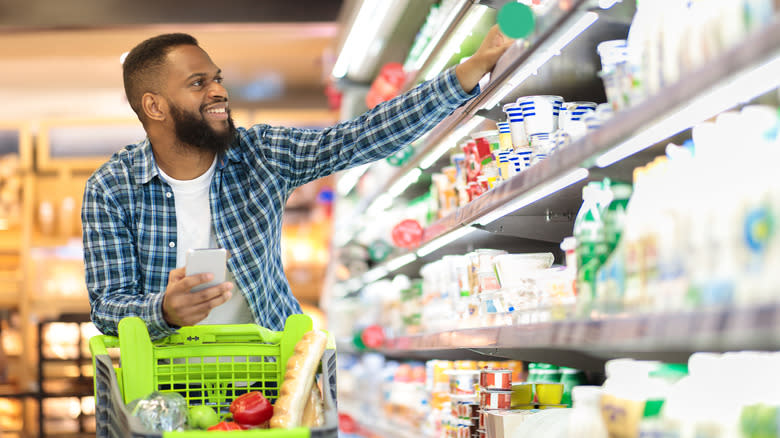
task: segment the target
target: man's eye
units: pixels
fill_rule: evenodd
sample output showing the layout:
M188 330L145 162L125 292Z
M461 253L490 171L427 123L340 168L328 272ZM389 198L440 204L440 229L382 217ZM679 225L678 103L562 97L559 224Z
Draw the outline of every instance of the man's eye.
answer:
M223 78L220 76L216 76L218 77L215 77L214 81L217 83L222 84L223 82Z
M193 86L200 87L202 85L203 81L201 80L197 80L192 83Z

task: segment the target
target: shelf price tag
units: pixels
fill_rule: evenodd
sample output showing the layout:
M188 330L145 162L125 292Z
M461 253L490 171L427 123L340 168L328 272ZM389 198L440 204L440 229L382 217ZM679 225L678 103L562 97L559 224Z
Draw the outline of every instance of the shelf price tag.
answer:
M423 229L418 221L411 219L406 219L397 224L392 230L391 235L393 242L397 247L411 249L417 248L420 245L423 233Z

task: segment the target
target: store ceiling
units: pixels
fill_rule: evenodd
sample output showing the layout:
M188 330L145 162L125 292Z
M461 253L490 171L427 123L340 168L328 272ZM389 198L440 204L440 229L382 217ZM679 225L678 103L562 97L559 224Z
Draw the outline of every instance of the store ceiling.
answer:
M291 3L274 0L231 0L219 2L196 0L119 1L115 0L0 0L0 94L7 103L0 108L0 119L37 119L51 117L96 117L133 115L124 100L119 56L147 37L168 32L185 32L193 34L223 72L233 101L251 107L324 108L326 104L323 86L339 33L337 20L342 0L301 0Z

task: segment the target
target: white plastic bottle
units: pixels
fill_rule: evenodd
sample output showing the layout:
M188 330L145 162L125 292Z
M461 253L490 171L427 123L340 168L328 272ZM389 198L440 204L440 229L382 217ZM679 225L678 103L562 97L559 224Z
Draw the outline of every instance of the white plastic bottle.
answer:
M568 438L578 438L582 437L595 438L607 438L608 434L602 418L600 403L602 392L602 388L598 386L575 386L572 391L573 407L569 419L567 434Z

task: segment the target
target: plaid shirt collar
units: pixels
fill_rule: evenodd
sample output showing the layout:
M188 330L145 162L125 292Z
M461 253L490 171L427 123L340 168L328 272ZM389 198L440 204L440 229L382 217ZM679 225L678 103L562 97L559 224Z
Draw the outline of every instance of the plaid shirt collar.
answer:
M134 173L135 181L140 185L145 185L155 177L159 175L158 169L154 155L151 142L148 137L138 144L137 159L134 164ZM218 162L217 166L220 170L224 168L228 162L240 162L241 158L237 147L231 147L225 153ZM236 139L233 139L233 146L235 146Z

